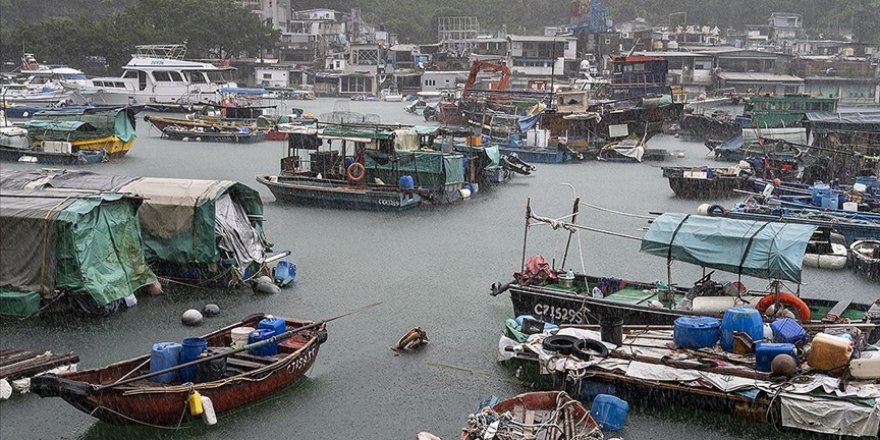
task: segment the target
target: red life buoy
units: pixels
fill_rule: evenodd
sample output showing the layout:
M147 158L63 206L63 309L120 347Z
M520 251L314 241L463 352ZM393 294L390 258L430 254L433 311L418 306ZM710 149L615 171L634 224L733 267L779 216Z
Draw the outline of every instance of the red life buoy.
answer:
M347 168L346 173L347 177L349 181L355 183L364 180L365 176L365 169L364 165L358 162L354 162Z
M791 293L785 292L779 292L778 297L779 303L790 306L796 309L801 322L806 322L811 320L811 312L807 304L797 296ZM771 293L765 296L757 303L756 308L763 316L767 309L776 302L777 295Z

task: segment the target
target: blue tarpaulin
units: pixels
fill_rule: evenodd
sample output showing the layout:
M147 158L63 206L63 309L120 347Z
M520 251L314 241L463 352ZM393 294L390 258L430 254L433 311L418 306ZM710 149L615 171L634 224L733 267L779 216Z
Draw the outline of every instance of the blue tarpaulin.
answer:
M800 283L802 264L807 244L817 227L811 225L731 219L674 213L667 213L654 220L641 242L641 251L653 255L733 273L767 279L779 279Z
M519 117L517 122L520 132L526 132L532 128L538 121L540 117L541 113L530 116L525 116Z

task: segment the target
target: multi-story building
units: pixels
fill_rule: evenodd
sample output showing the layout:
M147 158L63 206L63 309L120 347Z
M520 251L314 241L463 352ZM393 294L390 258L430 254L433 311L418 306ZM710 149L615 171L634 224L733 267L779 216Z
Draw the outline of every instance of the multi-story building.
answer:
M770 41L774 43L777 48L785 52L790 52L795 41L800 38L803 31L803 22L801 14L781 12L772 12L769 18L770 34Z
M555 78L565 78L575 75L578 71L577 38L571 35L557 36L524 36L511 35L507 36L508 44L507 64L513 74L514 89L518 86L535 89L546 89Z

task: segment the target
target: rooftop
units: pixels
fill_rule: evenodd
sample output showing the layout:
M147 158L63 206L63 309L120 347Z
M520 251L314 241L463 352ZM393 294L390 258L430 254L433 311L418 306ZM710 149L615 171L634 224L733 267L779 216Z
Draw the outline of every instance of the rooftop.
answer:
M717 74L718 78L731 81L743 81L764 82L785 83L783 82L796 83L801 83L805 80L799 77L791 75L781 75L765 73L741 72L722 72Z

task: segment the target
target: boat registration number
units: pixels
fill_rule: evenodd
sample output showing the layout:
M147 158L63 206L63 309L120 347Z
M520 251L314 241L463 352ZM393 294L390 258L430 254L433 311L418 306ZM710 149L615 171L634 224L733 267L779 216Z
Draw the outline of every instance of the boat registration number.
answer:
M292 373L296 371L304 369L310 365L316 353L316 349L312 348L297 358L292 362L287 365L287 370Z
M395 206L400 206L400 202L399 200L387 199L379 199L378 201L379 205L386 206L392 206L397 207Z
M553 306L541 303L539 303L534 306L533 311L535 315L543 319L559 323L578 323L584 321L582 313L570 308Z

